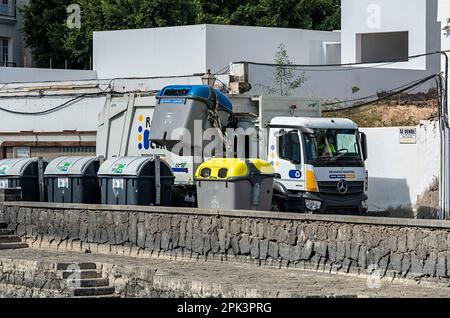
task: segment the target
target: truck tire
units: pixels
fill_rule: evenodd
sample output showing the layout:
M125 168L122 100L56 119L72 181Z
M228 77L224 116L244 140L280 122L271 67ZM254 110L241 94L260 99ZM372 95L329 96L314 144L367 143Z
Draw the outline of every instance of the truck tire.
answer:
M284 200L282 198L275 196L274 195L272 202L272 204L271 211L276 212L284 212Z

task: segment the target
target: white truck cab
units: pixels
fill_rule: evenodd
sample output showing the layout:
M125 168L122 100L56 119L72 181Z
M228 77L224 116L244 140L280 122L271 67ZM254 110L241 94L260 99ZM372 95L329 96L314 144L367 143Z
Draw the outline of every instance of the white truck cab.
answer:
M367 174L364 163L367 155L365 135L360 133L356 124L349 119L327 118L292 117L274 117L269 126L268 155L268 161L272 164L279 176L275 181L274 202L274 209L282 211L299 211L313 213L327 213L334 214L338 213L365 214L367 210Z

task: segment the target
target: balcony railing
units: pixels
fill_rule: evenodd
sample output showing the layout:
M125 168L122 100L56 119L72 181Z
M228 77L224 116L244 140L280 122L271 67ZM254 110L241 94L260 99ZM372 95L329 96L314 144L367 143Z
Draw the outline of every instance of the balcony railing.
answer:
M12 0L10 0L8 4L6 4L0 3L0 17L5 17L16 18L16 1Z

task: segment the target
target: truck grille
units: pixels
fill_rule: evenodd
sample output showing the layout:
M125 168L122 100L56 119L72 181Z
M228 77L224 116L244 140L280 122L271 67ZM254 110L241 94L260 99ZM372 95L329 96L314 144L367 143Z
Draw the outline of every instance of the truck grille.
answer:
M341 195L338 190L337 185L338 187L338 181L332 181L330 182L318 182L319 190L320 193L327 194L336 194ZM364 192L364 183L363 181L359 182L353 181L354 182L348 181L347 180L348 188L347 195L355 194L359 194Z

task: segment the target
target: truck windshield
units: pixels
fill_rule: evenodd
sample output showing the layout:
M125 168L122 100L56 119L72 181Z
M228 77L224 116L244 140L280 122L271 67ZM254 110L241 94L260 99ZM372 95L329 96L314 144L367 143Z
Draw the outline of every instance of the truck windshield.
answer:
M304 134L305 138L305 144L306 154L308 161L321 161L344 160L362 160L359 138L357 130L351 129L314 129L314 132L309 134Z

